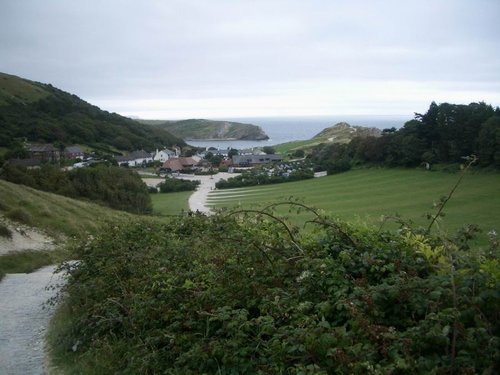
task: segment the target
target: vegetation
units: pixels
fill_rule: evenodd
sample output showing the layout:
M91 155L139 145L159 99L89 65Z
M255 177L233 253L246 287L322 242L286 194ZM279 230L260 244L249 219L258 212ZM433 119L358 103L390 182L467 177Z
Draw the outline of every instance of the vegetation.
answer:
M168 193L186 191L194 191L200 184L200 180L195 180L193 181L189 180L166 177L164 182L163 182L158 185L161 193Z
M291 172L287 172L275 166L271 171L265 168L259 169L253 169L249 171L244 171L239 175L230 178L226 180L222 179L216 183L216 188L221 189L240 188L238 187L275 184L310 179L314 177L313 171L309 168L301 168L295 169Z
M106 205L112 208L123 210L133 213L151 213L152 209L151 202L146 185L142 181L138 174L126 169L111 166L99 165L88 168L80 168L65 172L56 166L47 164L38 169L29 169L7 165L0 171L0 178L14 183L21 184L42 190L71 197L88 199L97 203Z
M381 135L381 130L375 128L371 128L359 126L351 126L349 123L341 122L330 127L326 128L309 140L302 140L289 142L275 146L276 151L284 155L288 155L291 157L303 157L304 151L311 152L313 148L319 145L330 144L346 144L355 138L378 137ZM302 156L298 156L296 152L301 151Z
M312 230L305 232L274 215L273 209L238 211L206 217L198 216L178 218L167 223L135 222L107 228L98 236L77 246L75 250L81 260L78 268L71 268L66 301L50 337L57 365L70 364L73 373L268 374L399 373L498 373L499 365L500 308L498 262L498 241L495 237L488 252L481 253L468 247L469 234L462 232L454 242L427 236L404 225L397 234L356 227L326 217L298 203L288 202L285 206L309 211L313 217Z
M0 237L8 238L6 239L12 238L12 232L9 227L5 224L1 222L0 223Z
M377 137L381 135L381 130L377 128L371 128L359 126L352 126L345 122L340 122L331 127L324 129L319 133L312 138L319 139L331 139L337 143L349 143L353 138L358 137L369 137L367 136Z
M29 141L36 142L57 143L61 145L82 144L107 151L113 148L120 150L153 149L176 144L180 146L185 144L182 140L172 135L163 129L139 123L114 113L109 113L87 103L76 96L60 90L50 85L30 81L6 74L0 72L0 121L3 125L0 129L0 146L13 147L16 139L25 138Z
M151 196L153 208L153 215L166 216L179 215L185 212L189 211L188 199L193 192L189 191L187 192L181 192L165 194L152 194Z
M399 215L413 221L417 225L426 225L425 213L430 211L434 202L438 202L456 182L457 174L448 172L402 169L386 169L374 168L354 170L342 174L291 183L230 190L217 190L210 192L208 203L217 208L240 206L244 208L267 205L290 196L302 199L306 204L323 209L342 219L380 225L381 215L392 217ZM500 185L500 175L496 173L482 173L476 172L469 175L458 188L453 199L447 206L446 215L439 222L440 229L451 232L458 230L464 222L480 224L484 232L481 237L485 241L486 233L493 229L500 230L500 219L497 214L500 210L500 197L497 190ZM305 213L300 213L297 219L301 222L310 219ZM282 209L281 214L287 213Z
M6 254L0 256L0 281L8 273L28 273L45 266L59 262L63 259L60 252L46 251L25 251L21 252L14 252Z
M5 216L22 224L34 226L53 237L57 239L59 246L70 238L80 241L90 234L94 234L104 226L111 223L116 224L129 219L132 215L93 204L80 201L0 180L0 195L2 199L0 203L0 217ZM75 259L73 255L64 248L60 246L53 251L32 251L12 252L0 256L0 280L6 273L31 272L43 266L56 263L66 259ZM0 226L1 235L7 239L12 238L12 233L9 227L1 221Z
M456 105L445 103L439 105L432 103L428 111L424 114L416 114L415 119L407 122L402 129L385 129L381 137L357 137L347 144L326 144L316 147L312 153L312 159L319 167L333 173L349 169L351 165L368 164L380 164L388 166L401 166L405 167L418 166L423 163L430 166L436 163L463 163L463 156L474 155L479 157L479 166L500 168L500 110L484 103L472 103L468 105Z
M79 239L84 238L90 234L95 234L99 228L108 223L118 223L128 219L132 216L124 212L114 210L95 204L81 201L15 184L0 179L0 215L5 215L16 210L22 210L29 215L31 222L39 228L54 237L74 237ZM11 218L15 219L12 214Z
M227 139L250 140L265 140L269 138L259 126L251 124L247 124L227 121L219 121L200 119L187 119L189 120L171 121L165 121L163 122L146 120L141 122L150 124L162 129L164 129L178 137L184 139L192 140L203 139Z

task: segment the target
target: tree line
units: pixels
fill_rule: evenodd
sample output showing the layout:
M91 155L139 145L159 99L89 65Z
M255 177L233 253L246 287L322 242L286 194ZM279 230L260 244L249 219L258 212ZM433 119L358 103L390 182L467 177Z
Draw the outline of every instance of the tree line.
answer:
M425 114L416 114L414 119L405 123L401 129L390 128L384 130L381 137L357 137L347 144L323 144L316 147L313 151L311 157L319 169L327 169L331 174L350 169L353 165L368 164L374 164L398 167L411 167L418 166L424 163L430 165L437 163L450 164L463 162L463 157L473 154L477 156L479 165L485 167L500 168L500 108L495 108L482 102L465 105L459 105L446 103L438 104L433 102Z

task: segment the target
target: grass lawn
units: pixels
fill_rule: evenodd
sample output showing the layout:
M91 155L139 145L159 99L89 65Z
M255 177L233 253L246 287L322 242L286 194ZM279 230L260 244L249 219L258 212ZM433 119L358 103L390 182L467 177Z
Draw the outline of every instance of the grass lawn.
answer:
M192 193L190 190L186 192L162 193L151 194L151 196L153 207L153 214L156 215L166 216L169 215L178 215L183 209L186 213L189 209L188 203L189 197Z
M263 205L285 199L291 196L302 199L307 205L322 209L340 218L351 221L359 221L380 225L381 216L399 214L404 218L413 220L416 224L424 226L428 223L425 214L433 211L433 203L439 201L440 197L447 195L459 178L458 174L431 171L392 169L365 169L351 171L341 174L310 180L266 186L214 191L209 194L209 204L215 207L229 207L240 206L249 208L259 204ZM478 224L486 232L492 229L500 230L500 173L468 173L443 211L447 214L439 223L440 229L452 231L467 223ZM296 220L301 222L307 218L305 213L299 215Z

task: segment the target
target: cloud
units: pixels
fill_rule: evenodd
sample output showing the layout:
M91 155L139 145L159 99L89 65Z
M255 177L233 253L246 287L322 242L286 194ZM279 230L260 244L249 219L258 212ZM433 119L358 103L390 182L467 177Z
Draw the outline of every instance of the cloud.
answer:
M131 104L140 113L139 103L163 103L171 107L171 113L185 113L200 107L201 102L211 103L211 112L239 112L243 115L261 115L260 111L295 113L299 108L304 114L328 109L333 112L342 108L350 112L372 110L401 111L405 105L426 104L437 97L460 98L466 101L495 100L500 74L500 25L496 20L500 7L499 1L434 0L406 1L277 0L237 1L222 0L202 1L191 0L105 1L68 2L61 0L4 0L0 6L0 70L57 86L114 111L130 113ZM455 92L447 89L453 82L461 83ZM395 87L404 91L387 90L381 95L381 87ZM157 107L156 112L161 114L164 108ZM415 91L411 87L428 87Z

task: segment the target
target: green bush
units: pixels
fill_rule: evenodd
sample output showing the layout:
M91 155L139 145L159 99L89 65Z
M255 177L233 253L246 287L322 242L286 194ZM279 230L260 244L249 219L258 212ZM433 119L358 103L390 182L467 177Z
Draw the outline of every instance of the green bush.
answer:
M200 185L200 181L196 180L192 181L188 180L166 177L164 182L160 183L158 186L160 190L160 193L178 192L183 191L191 191L195 190Z
M425 236L404 228L396 234L355 227L315 214L315 227L306 232L290 226L271 212L245 212L178 218L165 224L140 221L105 229L100 235L76 247L80 266L72 270L67 290L72 322L69 328L57 338L57 342L79 345L75 357L90 373L157 373L180 374L219 373L232 374L298 374L477 373L499 373L500 308L497 248L485 253L466 251L463 241L458 245Z

